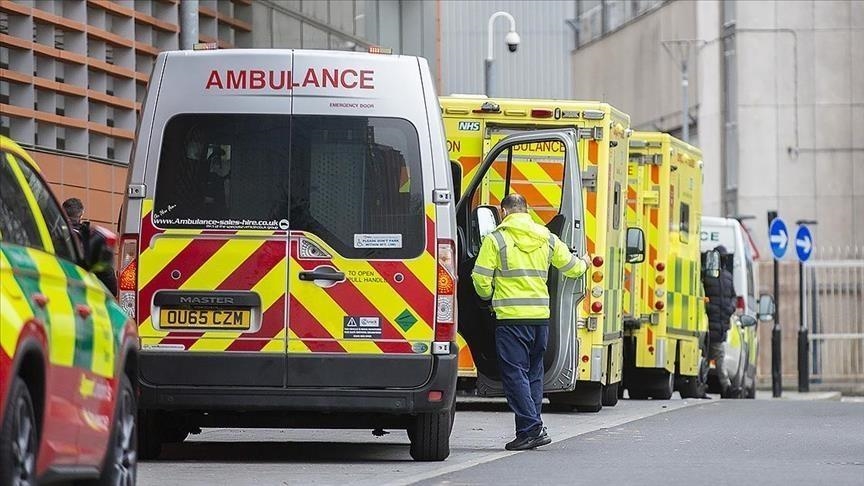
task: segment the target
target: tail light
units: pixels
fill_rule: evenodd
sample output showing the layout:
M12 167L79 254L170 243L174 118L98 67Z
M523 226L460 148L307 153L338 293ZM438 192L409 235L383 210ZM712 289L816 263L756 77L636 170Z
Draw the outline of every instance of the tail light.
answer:
M603 305L601 301L596 301L591 304L591 311L595 313L600 313L603 309Z
M548 109L532 109L531 112L531 116L535 118L552 118L553 114L553 111Z
M736 310L742 313L746 310L746 305L745 300L743 296L737 296L736 303Z
M663 301L659 301L659 300L655 302L655 309L659 311L663 310L665 307L665 305Z
M594 256L592 260L592 264L596 267L600 267L604 264L604 259L600 256Z
M456 277L455 244L452 240L446 240L442 239L438 241L437 255L436 310L435 336L432 348L433 354L450 354L450 343L455 339L456 331L456 289L457 281Z
M661 272L665 270L665 264L662 262L658 262L655 267L657 271L661 271Z
M121 241L119 257L118 300L125 313L134 319L136 317L137 299L137 273L138 241L136 237L129 235L124 235Z

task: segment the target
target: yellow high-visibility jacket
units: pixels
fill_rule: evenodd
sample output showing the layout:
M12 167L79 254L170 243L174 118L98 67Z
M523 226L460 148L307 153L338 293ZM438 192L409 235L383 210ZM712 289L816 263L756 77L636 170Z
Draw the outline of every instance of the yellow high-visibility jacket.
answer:
M584 261L571 253L565 244L545 227L534 222L529 213L515 213L507 216L497 228L483 239L480 251L472 273L473 284L478 295L485 300L492 299L492 305L498 320L537 320L548 319L550 315L547 280L550 263L569 278L577 278L585 273L587 265Z

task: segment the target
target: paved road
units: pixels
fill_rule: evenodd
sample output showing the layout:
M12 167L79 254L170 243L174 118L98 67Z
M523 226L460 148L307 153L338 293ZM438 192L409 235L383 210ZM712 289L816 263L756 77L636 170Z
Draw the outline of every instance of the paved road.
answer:
M181 445L168 447L160 460L139 464L139 485L293 485L344 484L376 485L421 484L536 484L538 470L547 484L668 484L672 482L705 483L705 475L725 471L721 477L715 475L712 484L864 484L864 403L761 400L752 401L690 400L624 401L597 414L547 413L543 415L556 442L540 450L516 453L501 450L512 433L512 416L501 402L475 401L461 404L452 439L452 454L445 463L414 463L408 455L408 440L404 432L395 431L383 437L373 437L369 431L328 431L209 429Z
M443 485L484 484L533 484L532 476L541 470L544 484L623 484L658 485L679 484L790 485L803 484L864 485L864 404L833 401L715 401L597 431L551 445L545 449L525 453L419 483Z
M451 441L451 457L443 463L415 463L409 457L407 435L402 431L394 431L383 437L374 437L369 430L334 430L314 431L271 429L256 430L226 429L209 429L179 445L168 445L159 460L139 463L139 486L183 485L295 485L356 484L363 485L406 484L508 457L515 453L503 451L503 444L513 438L513 416L502 401L472 400L460 403ZM695 405L698 401L679 400L659 402L622 401L615 408L606 408L599 414L557 413L544 413L544 420L557 441L605 428L614 427L645 417Z

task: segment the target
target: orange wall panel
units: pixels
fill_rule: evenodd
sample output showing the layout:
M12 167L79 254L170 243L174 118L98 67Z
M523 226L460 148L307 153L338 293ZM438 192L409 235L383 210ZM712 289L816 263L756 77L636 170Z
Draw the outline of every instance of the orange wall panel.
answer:
M39 165L43 175L48 182L60 202L73 196L81 199L85 207L84 219L88 220L115 231L118 216L123 200L127 168L77 157L30 150L30 154Z

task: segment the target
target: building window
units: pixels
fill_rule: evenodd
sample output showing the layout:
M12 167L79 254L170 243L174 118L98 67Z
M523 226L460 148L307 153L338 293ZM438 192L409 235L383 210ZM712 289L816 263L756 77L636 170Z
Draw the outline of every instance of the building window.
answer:
M577 14L575 22L578 27L578 43L577 48L589 43L606 35L616 31L634 19L662 5L665 0L576 0Z

